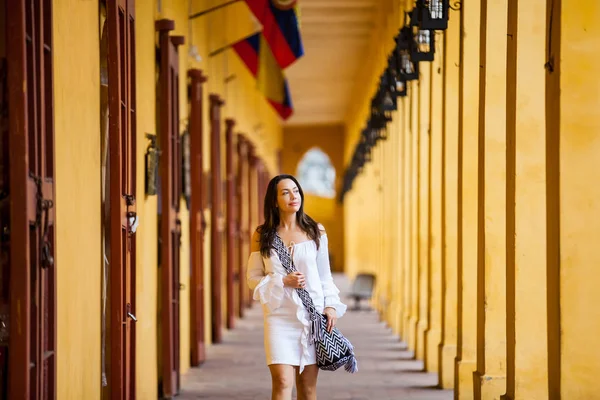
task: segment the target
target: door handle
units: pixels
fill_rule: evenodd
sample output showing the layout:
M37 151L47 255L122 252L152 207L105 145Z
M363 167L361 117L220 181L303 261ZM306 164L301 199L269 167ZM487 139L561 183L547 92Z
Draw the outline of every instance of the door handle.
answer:
M127 312L128 317L132 319L134 321L132 322L137 322L137 317L136 319L135 315L130 312Z

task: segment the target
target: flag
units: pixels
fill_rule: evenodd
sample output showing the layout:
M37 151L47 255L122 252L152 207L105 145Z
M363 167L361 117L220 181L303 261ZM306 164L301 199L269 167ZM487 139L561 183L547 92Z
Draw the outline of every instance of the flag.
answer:
M258 89L262 92L269 102L284 120L288 119L293 113L293 109L287 80L284 75L282 70L275 59L270 47L261 32L233 44L232 47L244 63L251 73L257 80Z
M295 0L245 0L247 5L263 27L263 35L270 46L274 56L280 67L284 69L294 62L304 54L302 42L299 29L297 9Z

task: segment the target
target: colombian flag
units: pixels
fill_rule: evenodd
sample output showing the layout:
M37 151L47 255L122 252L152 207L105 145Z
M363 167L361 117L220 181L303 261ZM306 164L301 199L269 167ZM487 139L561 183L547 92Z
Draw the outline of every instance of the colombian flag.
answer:
M257 80L257 84L259 89L265 96L270 103L284 120L288 119L293 113L293 109L287 80L284 76L281 68L276 61L271 49L262 33L258 33L236 43L232 46L246 66Z
M247 5L263 27L263 32L264 37L270 46L274 56L280 67L284 69L290 65L304 54L304 52L299 30L298 18L296 10L296 0L245 0Z

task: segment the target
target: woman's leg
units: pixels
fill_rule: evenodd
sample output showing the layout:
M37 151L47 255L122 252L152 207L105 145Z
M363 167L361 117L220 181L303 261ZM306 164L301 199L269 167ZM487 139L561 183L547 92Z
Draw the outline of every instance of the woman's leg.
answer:
M305 366L302 374L298 374L298 368L296 371L296 384L297 388L298 400L317 400L316 390L318 373L319 370L316 364Z
M271 364L269 367L272 379L272 400L291 400L294 380L294 367L290 365L280 364Z

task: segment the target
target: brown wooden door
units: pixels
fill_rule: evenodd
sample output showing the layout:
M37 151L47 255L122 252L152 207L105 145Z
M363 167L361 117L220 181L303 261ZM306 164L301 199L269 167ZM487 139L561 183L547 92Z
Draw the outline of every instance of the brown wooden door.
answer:
M222 309L221 298L222 272L222 243L224 227L224 219L222 209L223 203L221 172L221 115L220 110L224 103L217 95L211 93L210 98L211 153L211 224L211 267L212 329L212 339L213 343L220 343L222 340L222 319L221 315Z
M249 241L258 225L258 213L259 201L258 203L257 165L258 159L257 159L254 145L249 141L247 142L248 150L248 174L247 176L248 180L247 184L248 192L248 211ZM253 303L253 291L248 289L247 303L247 307L251 307Z
M249 244L250 232L248 224L247 212L248 208L248 149L246 141L242 135L238 135L237 148L238 156L237 189L238 235L239 251L238 262L238 274L239 278L238 295L238 317L244 318L244 310L248 301L248 291L246 281L246 265L250 252Z
M159 88L159 141L161 150L159 204L160 241L161 295L161 320L162 338L160 343L162 356L161 387L163 397L173 397L180 391L180 364L179 347L180 329L179 325L180 299L180 256L181 222L179 218L180 201L182 193L181 149L179 129L179 80L178 47L185 42L183 36L170 36L168 32L174 29L174 21L164 19L156 22L156 28L159 33L160 61Z
M191 306L191 366L197 366L205 361L205 345L204 330L205 326L204 305L204 236L206 225L203 212L205 204L203 165L203 115L202 111L203 101L203 83L207 80L199 69L193 69L187 72L190 79L190 116L189 120L191 164L191 180L190 218L191 286L190 294Z
M108 383L111 399L135 399L135 293L135 271L137 215L136 210L136 143L135 52L135 25L134 0L107 0L108 56L109 153L108 158L110 217L109 223L110 257L110 313L109 317L110 341L110 362Z
M2 141L0 185L0 241L2 249L0 299L0 396L12 399L56 399L56 295L54 251L55 247L54 200L54 158L52 9L50 0L32 1L15 0L3 2L6 24L1 34L6 43L6 54L2 54L2 90L0 94Z
M235 241L236 235L236 230L237 216L235 212L234 194L235 190L234 167L234 156L233 129L235 125L235 121L231 119L226 119L226 138L226 210L227 226L226 230L227 238L226 258L227 266L227 329L234 329L235 313L234 293L235 275L236 270L235 265L236 256L235 251L237 246Z

